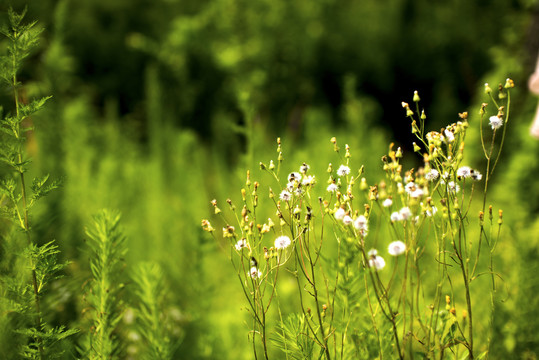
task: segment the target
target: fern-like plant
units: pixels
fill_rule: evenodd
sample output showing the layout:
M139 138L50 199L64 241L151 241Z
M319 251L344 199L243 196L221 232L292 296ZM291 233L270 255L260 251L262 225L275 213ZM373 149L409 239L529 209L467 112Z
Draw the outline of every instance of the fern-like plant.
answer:
M0 26L0 32L8 39L7 54L0 57L0 81L10 89L13 100L13 111L1 117L0 124L1 136L0 161L6 165L8 170L0 182L1 207L4 216L11 220L11 224L2 229L4 239L10 239L4 245L4 261L14 266L3 272L1 280L2 284L3 313L11 315L11 319L3 322L14 330L14 346L5 350L5 356L10 357L17 353L24 358L33 359L57 358L62 352L53 345L78 331L68 330L63 326L53 328L45 322L46 311L40 302L49 282L61 277L61 271L68 263L59 263L57 259L58 247L51 241L41 245L33 236L30 217L30 211L39 199L60 186L56 181L48 182L49 175L34 179L28 190L26 175L31 161L27 157L25 151L26 139L25 134L34 129L30 125L30 117L44 106L49 97L45 97L25 103L20 95L22 86L18 79L18 74L25 58L29 56L38 43L41 30L35 27L36 23L23 24L24 10L20 15L10 9L8 13L10 26ZM22 245L13 229L21 230L26 239L26 244Z
M88 243L92 253L90 265L93 277L90 283L90 288L86 298L90 311L92 324L85 343L85 356L90 359L115 359L119 357L123 348L116 334L119 322L123 314L123 302L120 297L125 286L122 279L123 272L124 256L127 250L124 243L126 239L120 226L120 213L107 210L103 210L94 217L94 221L91 227L87 228L86 233L89 237Z
M163 308L166 299L166 295L163 271L160 266L154 263L142 263L135 274L134 279L137 285L136 293L140 302L138 312L138 323L137 329L147 345L144 358L149 359L172 359L174 347L173 348L169 330L170 324L168 320L166 311Z

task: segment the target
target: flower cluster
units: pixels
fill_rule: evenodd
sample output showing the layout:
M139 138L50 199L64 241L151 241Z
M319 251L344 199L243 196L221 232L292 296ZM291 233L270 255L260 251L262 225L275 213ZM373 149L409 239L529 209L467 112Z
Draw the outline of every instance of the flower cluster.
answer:
M358 234L365 238L368 232L368 220L364 215L360 215L354 218L341 206L335 210L333 215L336 220L341 221L343 225L348 226L352 225L358 232Z

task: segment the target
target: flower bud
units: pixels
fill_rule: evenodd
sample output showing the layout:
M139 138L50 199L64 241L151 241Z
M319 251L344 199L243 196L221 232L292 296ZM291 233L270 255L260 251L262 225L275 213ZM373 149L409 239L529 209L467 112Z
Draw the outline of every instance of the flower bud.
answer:
M420 98L418 94L418 91L414 91L413 101L415 102L419 102L420 100Z
M511 88L513 88L515 86L513 80L509 78L508 79L507 77L506 82L504 86L506 89Z

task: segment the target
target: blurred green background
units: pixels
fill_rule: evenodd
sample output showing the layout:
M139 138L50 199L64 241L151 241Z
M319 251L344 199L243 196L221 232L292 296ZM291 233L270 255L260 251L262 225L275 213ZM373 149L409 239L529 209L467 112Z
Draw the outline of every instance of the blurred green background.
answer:
M275 137L281 136L289 170L296 170L304 160L323 175L328 163L335 160L329 140L332 136L352 147L354 167L365 165L370 183L382 178L380 158L392 140L409 152L409 166L414 166L409 125L399 102L410 101L414 90L418 90L428 117L426 128L435 130L459 119L456 113L469 110L473 121L484 98L482 87L486 81L495 86L509 76L516 81L512 117L504 154L489 201L505 210L504 236L496 261L507 286L504 306L496 310L492 359L535 359L539 353L538 280L535 275L539 269L539 225L538 142L527 134L538 99L528 93L526 82L533 69L539 48L539 6L537 0L317 0L84 0L0 1L1 22L6 23L8 5L19 11L28 6L27 20L37 20L44 30L40 47L27 62L19 79L26 85L24 96L31 98L52 94L54 98L32 119L37 131L28 140L28 151L34 160L34 173L66 178L62 189L46 199L34 214L34 229L43 243L57 238L63 257L72 261L68 277L58 284L64 295L55 303L58 311L51 321L76 327L81 310L81 285L89 276L84 227L98 210L105 207L121 210L128 241L127 271L142 261L157 261L166 271L171 306L178 311L178 359L249 359L247 315L236 277L221 246L200 230L200 219L210 216L210 199L238 198L247 168L259 177L258 162L275 159ZM482 169L481 151L469 150L469 164ZM6 90L0 98L5 110L13 106ZM477 130L471 130L469 143L478 138Z

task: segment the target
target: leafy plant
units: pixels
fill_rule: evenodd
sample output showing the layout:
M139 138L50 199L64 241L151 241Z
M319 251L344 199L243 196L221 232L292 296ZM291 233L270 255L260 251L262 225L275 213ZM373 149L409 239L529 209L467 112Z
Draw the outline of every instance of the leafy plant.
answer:
M0 31L8 39L7 54L0 57L0 78L11 90L14 103L13 111L5 115L0 121L2 133L2 146L0 152L0 160L9 168L8 173L1 181L0 190L2 197L2 212L26 238L26 244L20 248L18 243L5 244L6 253L13 251L19 253L10 260L20 264L4 275L1 280L6 289L2 295L9 306L4 311L18 314L19 318L15 322L15 332L23 337L17 339L17 350L22 357L30 359L42 359L60 356L62 352L55 348L55 344L76 333L74 329L68 330L64 326L54 327L48 325L45 319L47 311L43 309L41 300L49 283L62 276L62 270L68 265L57 261L58 247L51 241L41 245L33 237L30 215L30 210L40 198L59 187L59 181L48 181L49 175L34 179L29 191L26 182L26 174L31 162L25 153L26 134L34 129L30 124L31 116L42 108L50 97L41 98L25 104L21 95L22 84L18 80L18 74L25 58L29 56L38 43L41 30L35 27L36 23L23 24L24 10L20 15L10 9L8 13L11 26L3 26ZM12 230L8 229L4 233L5 238L9 237Z
M122 343L119 338L117 332L118 325L123 316L124 304L122 297L124 287L123 278L123 262L127 249L125 245L125 237L120 226L120 213L103 210L95 216L93 224L86 232L89 237L88 243L92 252L90 263L91 270L93 277L90 283L86 299L92 323L86 340L85 356L90 359L115 359L119 357L123 349Z

